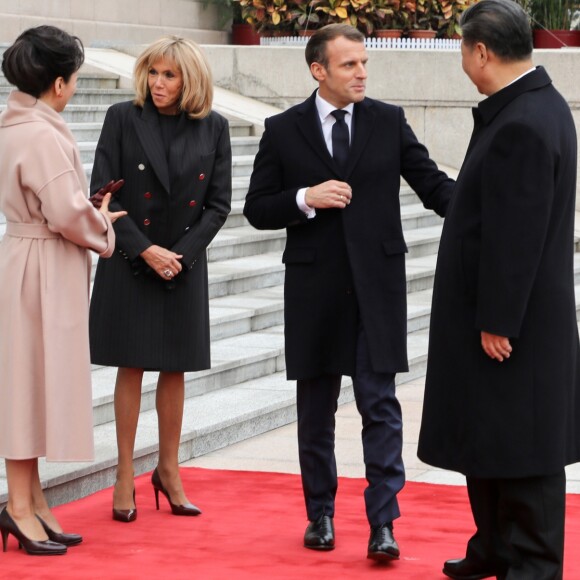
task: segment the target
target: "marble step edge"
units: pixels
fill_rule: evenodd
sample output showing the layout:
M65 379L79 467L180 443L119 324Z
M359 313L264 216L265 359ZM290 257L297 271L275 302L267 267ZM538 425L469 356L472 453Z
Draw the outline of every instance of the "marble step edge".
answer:
M264 241L282 239L286 240L286 230L282 229L278 230L257 230L249 224L232 228L222 228L209 245L209 249L233 245L238 246L242 244ZM430 242L435 238L440 239L442 228L442 221L437 220L434 224L421 227L415 227L405 231L406 241L408 246L412 246L425 242ZM428 214L420 213L414 214L408 213L401 217L404 225L406 220L414 220L419 216L430 215Z

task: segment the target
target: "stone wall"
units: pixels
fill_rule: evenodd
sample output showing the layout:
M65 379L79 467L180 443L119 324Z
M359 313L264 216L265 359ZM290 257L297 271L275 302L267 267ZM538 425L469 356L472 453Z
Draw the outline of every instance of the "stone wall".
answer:
M432 157L457 169L461 165L473 127L471 108L484 97L478 93L461 69L461 57L459 51L384 50L369 49L367 92L368 96L403 106L408 119L420 139L428 146ZM316 83L311 77L304 59L304 49L300 47L277 47L266 50L260 47L206 46L205 49L211 61L217 85L279 107L284 108L301 101L315 89ZM576 125L580 130L580 85L577 76L571 72L580 70L580 49L540 50L534 53L534 64L545 66L556 87L568 101L572 109Z
M204 7L201 1L191 0L0 0L0 44L10 43L26 28L46 24L58 26L80 37L87 46L106 46L112 42L119 44L148 43L165 34L175 34L189 37L200 43L227 43L229 33L217 30L218 17L215 6Z

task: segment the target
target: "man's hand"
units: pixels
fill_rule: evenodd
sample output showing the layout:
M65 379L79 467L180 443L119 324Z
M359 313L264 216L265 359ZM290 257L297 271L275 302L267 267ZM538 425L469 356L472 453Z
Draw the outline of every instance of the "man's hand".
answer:
M318 209L333 208L345 208L350 202L352 198L352 190L348 183L334 180L330 180L320 184L306 189L304 201L309 207Z
M481 334L481 341L482 347L485 352L490 358L495 359L501 362L505 359L509 358L512 351L512 347L508 338L492 334L482 331Z

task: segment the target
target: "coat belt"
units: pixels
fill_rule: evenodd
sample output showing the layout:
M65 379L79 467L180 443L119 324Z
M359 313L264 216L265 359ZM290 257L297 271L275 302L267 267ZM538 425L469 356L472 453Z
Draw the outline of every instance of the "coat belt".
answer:
M63 236L59 234L51 231L46 224L37 224L25 223L7 222L6 227L6 235L14 237L40 239L59 239Z

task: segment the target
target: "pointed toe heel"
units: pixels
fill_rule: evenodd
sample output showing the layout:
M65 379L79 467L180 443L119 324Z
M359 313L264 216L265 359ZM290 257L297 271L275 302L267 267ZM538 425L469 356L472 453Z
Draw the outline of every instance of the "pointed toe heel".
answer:
M0 531L2 538L3 552L7 552L7 541L10 534L14 536L17 540L20 548L21 547L30 555L64 555L67 551L67 546L50 540L38 541L32 540L26 537L20 530L5 508L0 514Z
M199 516L202 512L198 507L190 503L179 505L172 503L169 495L162 483L156 467L151 478L151 482L154 490L157 510L159 510L159 492L161 492L166 498L170 506L173 515L184 516Z
M127 523L134 522L137 518L137 511L135 497L135 489L133 492L133 500L135 504L135 508L129 509L117 509L113 507L112 512L112 519L116 521Z
M72 546L77 545L81 543L83 539L80 535L76 534L72 534L60 533L56 532L49 527L44 520L37 515L36 517L40 522L43 528L48 536L49 540L67 546Z

